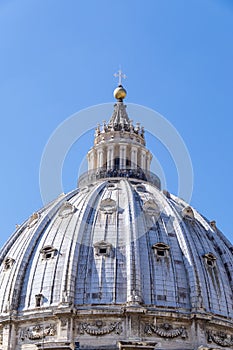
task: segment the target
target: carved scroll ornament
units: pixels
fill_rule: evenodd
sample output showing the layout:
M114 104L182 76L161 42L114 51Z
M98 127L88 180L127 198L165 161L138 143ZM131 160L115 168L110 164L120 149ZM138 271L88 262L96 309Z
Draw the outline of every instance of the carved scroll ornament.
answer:
M78 329L79 327L79 333L82 334L86 333L90 335L97 336L102 336L113 332L116 334L121 334L122 330L122 326L121 326L120 322L111 323L108 325L105 324L101 321L96 321L96 322L92 324L88 323L80 323Z
M21 333L21 340L29 339L30 340L36 340L45 338L47 336L55 336L56 334L56 329L55 325L47 325L43 326L41 325L37 325L35 326L23 329Z
M208 330L207 335L208 342L213 342L217 344L218 345L225 347L229 347L233 346L233 335L231 335L221 331L216 332Z
M185 327L182 327L184 326L175 329L169 324L167 323L165 323L161 326L156 326L152 324L150 324L146 325L145 329L145 333L148 335L152 335L154 333L159 336L165 338L174 338L180 336L183 338L185 338L187 337L187 333Z

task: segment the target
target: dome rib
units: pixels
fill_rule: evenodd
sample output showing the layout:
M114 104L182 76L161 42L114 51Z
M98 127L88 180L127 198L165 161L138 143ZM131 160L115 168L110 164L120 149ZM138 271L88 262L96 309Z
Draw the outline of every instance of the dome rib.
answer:
M190 308L194 311L200 308L199 301L200 296L198 286L198 278L195 269L192 268L195 260L193 256L192 250L189 242L187 238L188 234L186 227L183 223L183 219L177 209L177 205L178 204L178 208L180 203L176 203L175 207L173 202L176 197L172 196L172 200L168 200L168 211L170 215L174 220L172 224L179 244L179 246L183 255L183 259L185 271L185 274L189 288L190 294L190 301L191 303ZM181 212L181 207L180 210Z
M91 298L90 294L87 289L87 283L92 288L90 281L89 275L88 266L93 266L93 239L92 226L96 221L97 211L96 209L103 193L105 189L105 183L101 183L101 185L95 187L92 193L87 198L88 200L83 207L82 217L79 232L80 237L79 238L80 243L78 256L76 257L77 265L74 269L73 275L75 276L74 288L79 292L75 296L75 290L73 289L74 296L74 300L75 304L83 304L91 302ZM78 267L81 267L81 275L77 270Z
M126 188L128 199L129 206L128 207L129 227L129 231L130 231L128 235L129 239L126 244L129 248L127 250L128 255L127 258L128 264L127 268L128 272L127 297L127 302L138 303L142 302L141 279L141 272L140 255L138 239L140 235L140 230L138 218L141 214L142 209L138 206L138 202L134 200L134 194L131 187L129 183L125 182L124 184Z

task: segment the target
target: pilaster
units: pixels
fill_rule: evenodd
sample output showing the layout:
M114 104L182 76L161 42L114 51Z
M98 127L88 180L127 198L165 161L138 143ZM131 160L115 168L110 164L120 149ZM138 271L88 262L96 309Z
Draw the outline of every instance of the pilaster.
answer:
M120 145L119 149L120 151L119 150L120 155L119 153L120 163L120 167L121 169L125 169L126 167L126 150L127 146L125 145Z
M137 147L135 146L131 146L131 165L132 169L136 169L137 167Z

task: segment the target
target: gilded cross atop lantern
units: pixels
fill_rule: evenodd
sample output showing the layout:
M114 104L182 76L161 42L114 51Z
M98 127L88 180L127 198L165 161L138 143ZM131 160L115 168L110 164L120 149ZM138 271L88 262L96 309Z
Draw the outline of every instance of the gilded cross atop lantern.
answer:
M121 69L122 68L120 68L117 73L114 73L114 77L118 77L118 86L122 86L122 78L125 79L128 77L124 74L123 73Z

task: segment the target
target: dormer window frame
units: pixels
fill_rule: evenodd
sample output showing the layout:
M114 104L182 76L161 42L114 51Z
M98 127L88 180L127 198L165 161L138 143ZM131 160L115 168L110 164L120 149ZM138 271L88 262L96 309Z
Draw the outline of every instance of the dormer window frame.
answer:
M216 233L217 231L217 229L216 222L217 221L214 220L210 221L210 225L213 231L214 230Z
M44 246L40 251L40 252L42 255L42 260L48 260L52 259L56 256L57 250L56 248L50 245L46 245L48 246Z
M38 293L40 294L36 294L35 297L35 303L37 308L41 307L43 305L43 301L44 297L42 293Z
M32 228L38 221L40 217L40 214L38 212L34 212L29 219L27 226L28 228Z
M182 214L183 218L188 220L191 221L191 222L195 220L194 212L192 208L189 206L185 207L182 211Z
M205 254L204 253L203 257L205 261L206 266L210 268L212 268L216 267L216 263L217 259L215 255L213 253L210 252Z
M110 198L105 198L107 199L102 200L100 204L100 211L104 213L105 214L112 214L116 212L117 210L117 206L116 201Z
M4 261L4 271L6 271L10 270L15 262L15 261L14 259L10 257L6 257Z
M60 217L63 219L64 218L66 218L73 213L74 213L75 209L74 205L67 201L64 201L62 205L59 210L58 215Z
M158 205L154 200L150 199L145 202L144 201L143 208L144 212L148 215L152 217L154 217L158 219L160 217L161 213L160 209Z
M110 257L112 252L112 244L105 241L101 241L94 244L94 248L95 256Z
M155 254L158 259L167 257L169 256L170 246L163 242L159 242L155 244L152 246L152 250L153 249Z

